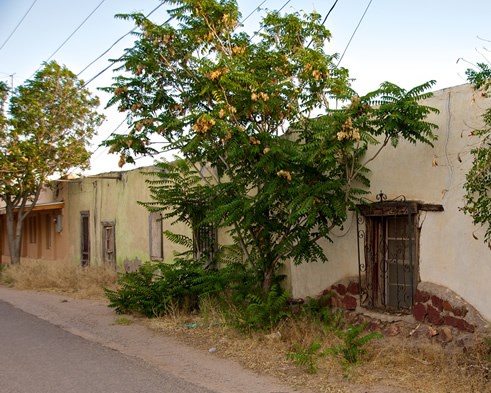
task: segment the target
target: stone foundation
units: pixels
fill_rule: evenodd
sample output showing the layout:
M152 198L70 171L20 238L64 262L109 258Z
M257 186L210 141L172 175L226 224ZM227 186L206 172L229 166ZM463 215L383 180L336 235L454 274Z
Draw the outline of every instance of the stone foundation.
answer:
M455 328L460 331L473 333L478 325L484 322L475 309L449 289L430 283L420 283L415 293L414 302L412 313L416 321L429 323L436 326L447 326Z
M412 309L412 315L417 322L429 324L443 328L446 327L454 328L461 332L473 333L480 326L484 326L486 322L475 309L452 291L439 285L424 282L418 284L414 299L414 303ZM359 311L360 301L360 288L357 277L343 280L333 285L322 292L321 296L329 296L328 303L332 307L349 311Z
M357 279L348 279L337 283L329 288L323 291L321 295L324 296L329 296L328 302L331 307L352 311L356 310L359 304L360 287Z

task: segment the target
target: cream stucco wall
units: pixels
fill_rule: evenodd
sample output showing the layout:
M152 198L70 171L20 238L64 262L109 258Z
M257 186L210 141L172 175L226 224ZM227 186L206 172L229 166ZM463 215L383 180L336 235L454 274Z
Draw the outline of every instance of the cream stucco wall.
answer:
M481 115L486 108L491 106L491 100L476 94L468 84L437 91L425 104L439 109L440 113L428 119L439 126L437 132L438 140L431 146L401 142L397 148L387 147L371 165L371 193L368 197L375 202L375 195L383 190L389 200L403 194L407 199L442 205L445 212L420 212L419 221L421 227L420 246L420 281L432 282L450 288L475 307L486 319L491 320L491 304L488 300L489 284L491 280L491 252L482 240L482 230L473 226L471 218L462 213L465 175L471 163L470 148L478 141L470 134L473 129L482 126ZM306 264L291 268L291 285L294 297L314 296L340 279L358 275L357 237L356 222L350 218L345 226L346 232L333 237L333 243L325 246L329 262L325 264ZM473 233L480 239L475 241Z
M125 260L131 261L137 259L143 262L150 260L150 236L149 213L146 208L140 205L137 201L146 202L151 201L149 189L145 182L148 178L143 172L153 171L152 167L123 172L112 172L89 177L63 184L66 203L65 209L67 216L65 222L71 240L68 253L79 264L81 256L81 212L88 212L90 225L90 264L102 264L103 222L111 222L115 224L115 234L116 258L118 266L122 266ZM171 261L175 251L183 251L163 238L163 252L165 261ZM163 222L163 230L171 230L178 233L188 234L189 230L182 224L173 224L168 220Z

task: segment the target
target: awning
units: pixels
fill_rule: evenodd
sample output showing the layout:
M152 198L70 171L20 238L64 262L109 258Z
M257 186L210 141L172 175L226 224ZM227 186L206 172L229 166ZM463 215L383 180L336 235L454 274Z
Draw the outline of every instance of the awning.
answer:
M48 203L41 203L37 204L33 207L32 211L43 211L61 209L64 207L64 202L50 202ZM4 206L3 208L0 208L0 215L2 215L6 214L6 210ZM15 208L14 212L18 212L19 208ZM26 205L25 210L29 208L31 206L27 206Z

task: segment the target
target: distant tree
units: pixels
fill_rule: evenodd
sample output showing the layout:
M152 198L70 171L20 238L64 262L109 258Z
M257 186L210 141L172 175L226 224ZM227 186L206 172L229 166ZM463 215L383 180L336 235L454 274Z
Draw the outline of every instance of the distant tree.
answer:
M380 143L380 149L400 138L429 143L433 140L432 125L424 119L433 110L417 102L429 95L430 82L408 91L389 83L382 84L380 89L363 97L357 96L350 87L347 70L335 65L335 56L324 52L330 36L317 13L307 15L270 13L262 20L261 30L253 35L239 32L240 16L235 0L167 0L177 8L169 11L176 23L157 24L139 14L122 16L133 20L141 30L139 38L121 59L125 73L115 78L113 86L106 89L114 95L109 103L130 114L130 130L128 134L115 136L107 142L113 152L121 153L121 164L133 161L134 155L177 150L181 161L173 166L164 165L158 179L150 183L154 199L149 208L168 210L168 216L190 223L198 202L189 200L199 195L205 215L201 221L228 228L246 262L258 270L264 291L270 290L279 267L288 259L298 263L327 260L317 240L329 237L331 230L345 221L348 209L354 205L368 184L365 152L370 144ZM186 181L192 173L201 175L201 182ZM337 101L347 107L331 110L329 105ZM151 142L155 136L164 147L158 150ZM312 118L314 111L325 116Z
M466 175L466 180L464 187L466 191L465 198L465 205L463 211L472 217L474 224L482 225L486 227L484 241L491 245L491 108L488 108L483 115L484 126L480 129L474 130L473 134L479 138L479 142L477 146L471 150L473 160L471 168ZM479 63L476 69L468 69L466 72L468 79L475 89L481 91L482 94L487 96L491 90L491 69L489 64Z
M104 118L95 111L99 104L98 99L93 97L72 72L53 61L45 64L30 80L10 93L8 114L3 104L0 116L0 199L4 202L6 211L8 244L12 263L16 265L20 260L21 239L23 224L38 200L41 190L47 183L50 177L56 174L62 175L69 170L78 167L88 167L90 154L87 148L90 139ZM9 93L5 85L0 85L0 102L5 105Z

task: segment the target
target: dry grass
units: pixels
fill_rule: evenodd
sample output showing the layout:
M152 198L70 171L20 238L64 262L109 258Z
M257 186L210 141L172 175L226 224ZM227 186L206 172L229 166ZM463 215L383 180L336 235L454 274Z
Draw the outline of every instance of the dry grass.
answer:
M117 274L113 267L103 266L92 266L83 268L75 264L53 261L34 261L5 267L1 274L1 282L18 289L24 289L66 293L75 297L91 299L100 299L105 298L104 287L112 288L116 286Z
M409 337L406 330L393 337L387 336L381 340L373 341L366 345L367 352L362 358L360 364L347 366L339 356L329 355L317 358L317 373L309 374L305 368L296 365L286 357L299 344L306 347L317 339L321 339L323 350L342 344L340 338L326 327L308 320L290 320L282 324L277 331L270 334L252 332L248 334L241 334L227 325L218 311L212 312L208 306L207 317L174 314L170 317L151 320L147 322L150 328L175 337L185 343L204 350L216 347L216 355L237 361L246 367L261 373L275 376L284 382L297 388L308 387L314 392L324 393L367 392L387 393L402 392L435 393L491 393L491 343L485 344L478 338L473 345L459 350L455 347L445 346L424 334Z
M275 376L285 383L298 388L309 388L312 392L327 393L367 392L376 393L416 392L421 393L491 393L491 338L487 341L475 336L473 341L456 333L452 344L442 344L437 337L429 338L423 325L414 336L408 334L415 326L391 326L392 332L386 330L384 339L370 342L366 347L367 351L359 365L347 367L339 356L329 355L317 358L315 374L309 374L305 368L297 365L287 358L287 354L294 351L298 346L307 347L316 339L321 339L323 351L343 343L332 329L327 329L324 325L300 318L282 323L278 330L269 334L254 332L242 335L226 323L226 318L211 299L202 302L200 315L184 315L175 307L167 317L144 321L150 328L174 337L187 344L205 350L216 348L215 355L235 360L244 366L260 373ZM83 268L61 263L34 262L7 268L0 275L1 281L17 288L60 292L83 298L104 298L103 287L115 287L117 276L113 269L102 267ZM118 320L114 323L125 323L125 319Z

